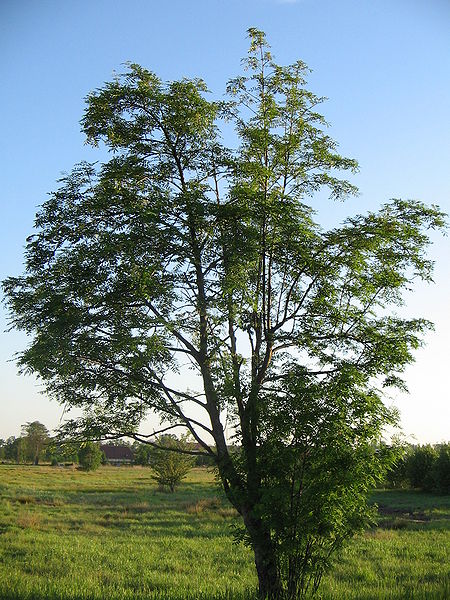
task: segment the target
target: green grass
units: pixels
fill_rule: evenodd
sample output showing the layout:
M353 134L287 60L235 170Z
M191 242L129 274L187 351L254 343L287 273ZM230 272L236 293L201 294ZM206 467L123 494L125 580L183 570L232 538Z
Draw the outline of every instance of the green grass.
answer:
M251 552L242 546L232 544L232 527L237 518L214 483L212 475L201 469L193 470L175 494L159 492L147 468L105 468L92 473L60 468L1 465L0 473L0 599L5 600L187 600L246 600L252 597L256 582ZM405 491L384 491L373 494L373 500L381 507L380 526L355 538L337 558L333 572L324 580L321 592L326 600L431 599L449 598L450 498Z

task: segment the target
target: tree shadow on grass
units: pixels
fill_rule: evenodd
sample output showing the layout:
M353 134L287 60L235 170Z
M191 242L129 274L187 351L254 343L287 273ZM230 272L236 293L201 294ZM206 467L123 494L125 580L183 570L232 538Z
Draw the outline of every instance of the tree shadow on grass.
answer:
M412 508L393 508L392 506L378 505L378 518L377 529L393 530L430 531L441 531L450 530L450 511L426 512L422 510L415 510Z

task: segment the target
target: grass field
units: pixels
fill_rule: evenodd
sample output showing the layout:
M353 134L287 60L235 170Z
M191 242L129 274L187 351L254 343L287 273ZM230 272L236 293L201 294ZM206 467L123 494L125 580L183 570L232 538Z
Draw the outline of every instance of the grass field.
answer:
M203 469L194 469L175 495L158 491L148 468L104 467L92 473L62 468L0 465L0 599L5 600L170 600L202 599L241 600L252 598L256 583L251 553L246 547L233 544L232 527L237 518L214 483L212 475ZM450 598L449 564L450 528L450 498L405 491L382 491L374 494L373 499L380 507L380 527L355 538L338 557L333 572L324 580L321 592L323 599L338 600L419 599L428 600Z

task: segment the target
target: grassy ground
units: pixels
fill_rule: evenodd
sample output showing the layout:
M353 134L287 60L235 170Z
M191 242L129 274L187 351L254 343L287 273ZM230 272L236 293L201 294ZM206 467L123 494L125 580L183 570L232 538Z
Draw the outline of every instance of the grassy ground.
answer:
M104 467L93 473L50 467L24 467L1 465L0 473L0 599L5 600L160 600L213 599L242 600L250 597L256 583L251 554L248 549L232 544L232 527L237 515L227 505L209 472L200 469L194 470L176 494L160 492L152 481L149 469ZM380 527L356 538L341 554L332 573L322 584L323 599L338 600L419 599L428 600L449 598L450 498L411 492L385 491L374 494L374 500L380 507Z

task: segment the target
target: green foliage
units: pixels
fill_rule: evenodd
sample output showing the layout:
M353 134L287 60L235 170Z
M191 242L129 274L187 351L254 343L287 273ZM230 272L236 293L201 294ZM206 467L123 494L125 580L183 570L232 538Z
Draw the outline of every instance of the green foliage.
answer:
M404 455L399 457L388 471L387 471L385 483L387 487L394 488L401 488L408 487L409 485L407 466L408 462L408 455Z
M409 480L412 487L421 489L425 491L430 491L434 488L433 473L433 466L437 458L438 454L435 448L431 445L415 446L412 452L409 456L407 462L407 471Z
M450 494L450 443L438 445L438 454L436 459L432 468L432 473L434 484L434 489L440 493L445 494Z
M150 462L151 451L151 447L146 444L137 444L133 447L134 459L134 464L144 466L148 466Z
M5 441L3 449L4 449L4 457L6 460L13 461L17 463L22 463L26 462L27 458L27 445L25 439L22 437L16 438L15 436L11 436Z
M376 397L368 397L362 388L347 384L344 378L338 377L327 385L314 386L305 372L293 370L285 381L285 397L278 393L268 397L264 419L264 439L258 459L261 463L260 470L264 475L258 513L272 527L272 538L276 544L282 580L286 582L286 595L290 598L300 598L317 590L323 574L330 569L335 552L356 532L374 523L374 509L366 503L368 492L383 480L387 469L393 458L379 452L373 441L379 430L379 421L384 410ZM242 529L243 539L251 544L251 537Z
M45 425L37 421L22 424L22 435L25 441L27 456L36 465L38 464L42 452L49 441L49 433Z
M387 466L386 474L384 480L379 482L379 486L391 488L404 488L409 486L409 482L407 468L409 457L412 451L412 447L401 439L397 439L394 435L393 443L389 444L382 442L377 446L377 452L383 455L383 459Z
M78 463L78 453L80 449L80 444L72 442L66 441L62 443L56 438L52 438L47 445L45 455L46 459L53 463L54 460L58 463Z
M150 464L154 473L153 478L162 488L167 487L173 493L175 489L187 475L194 464L193 456L184 453L191 449L186 437L179 439L171 435L166 434L159 437L156 441L158 447L152 446L149 455Z
M78 458L79 464L82 469L86 471L94 471L100 466L102 459L103 454L98 444L93 442L88 441L82 444L79 450L78 454Z
M39 374L49 395L65 405L84 409L84 415L64 425L62 434L95 439L124 435L143 443L150 439L138 433L140 423L150 411L162 417L162 433L182 427L195 439L198 455L214 460L227 497L242 517L246 537L254 552L261 596L296 598L318 586L332 552L371 518L365 499L367 490L383 473L391 458L373 450L385 425L395 423L396 415L387 411L382 403L384 386L403 386L401 375L430 324L422 319L402 319L394 311L415 279L431 281L433 263L426 257L430 229L444 228L444 216L438 208L396 198L376 212L350 217L340 226L326 232L314 221L313 195L322 189L341 201L358 190L340 174L356 172L357 161L340 155L317 108L323 100L306 89L307 66L300 61L284 67L274 62L262 31L249 29L250 47L243 74L229 81L227 102L210 101L204 81L197 79L163 83L155 74L133 63L126 72L89 95L82 125L89 143L112 150L112 158L103 164L78 164L43 205L36 219L36 233L27 241L25 274L3 281L12 324L30 335L31 343L18 359L21 369ZM234 124L238 147L225 147L220 134L221 118ZM179 373L188 360L199 376L194 389L180 384ZM224 426L235 432L236 453L229 452Z
M424 491L432 491L444 494L450 493L450 444L444 442L443 444L414 446L409 444L381 447L382 451L390 453L394 456L393 464L386 474L385 484L389 487L397 488L406 487L418 488Z

